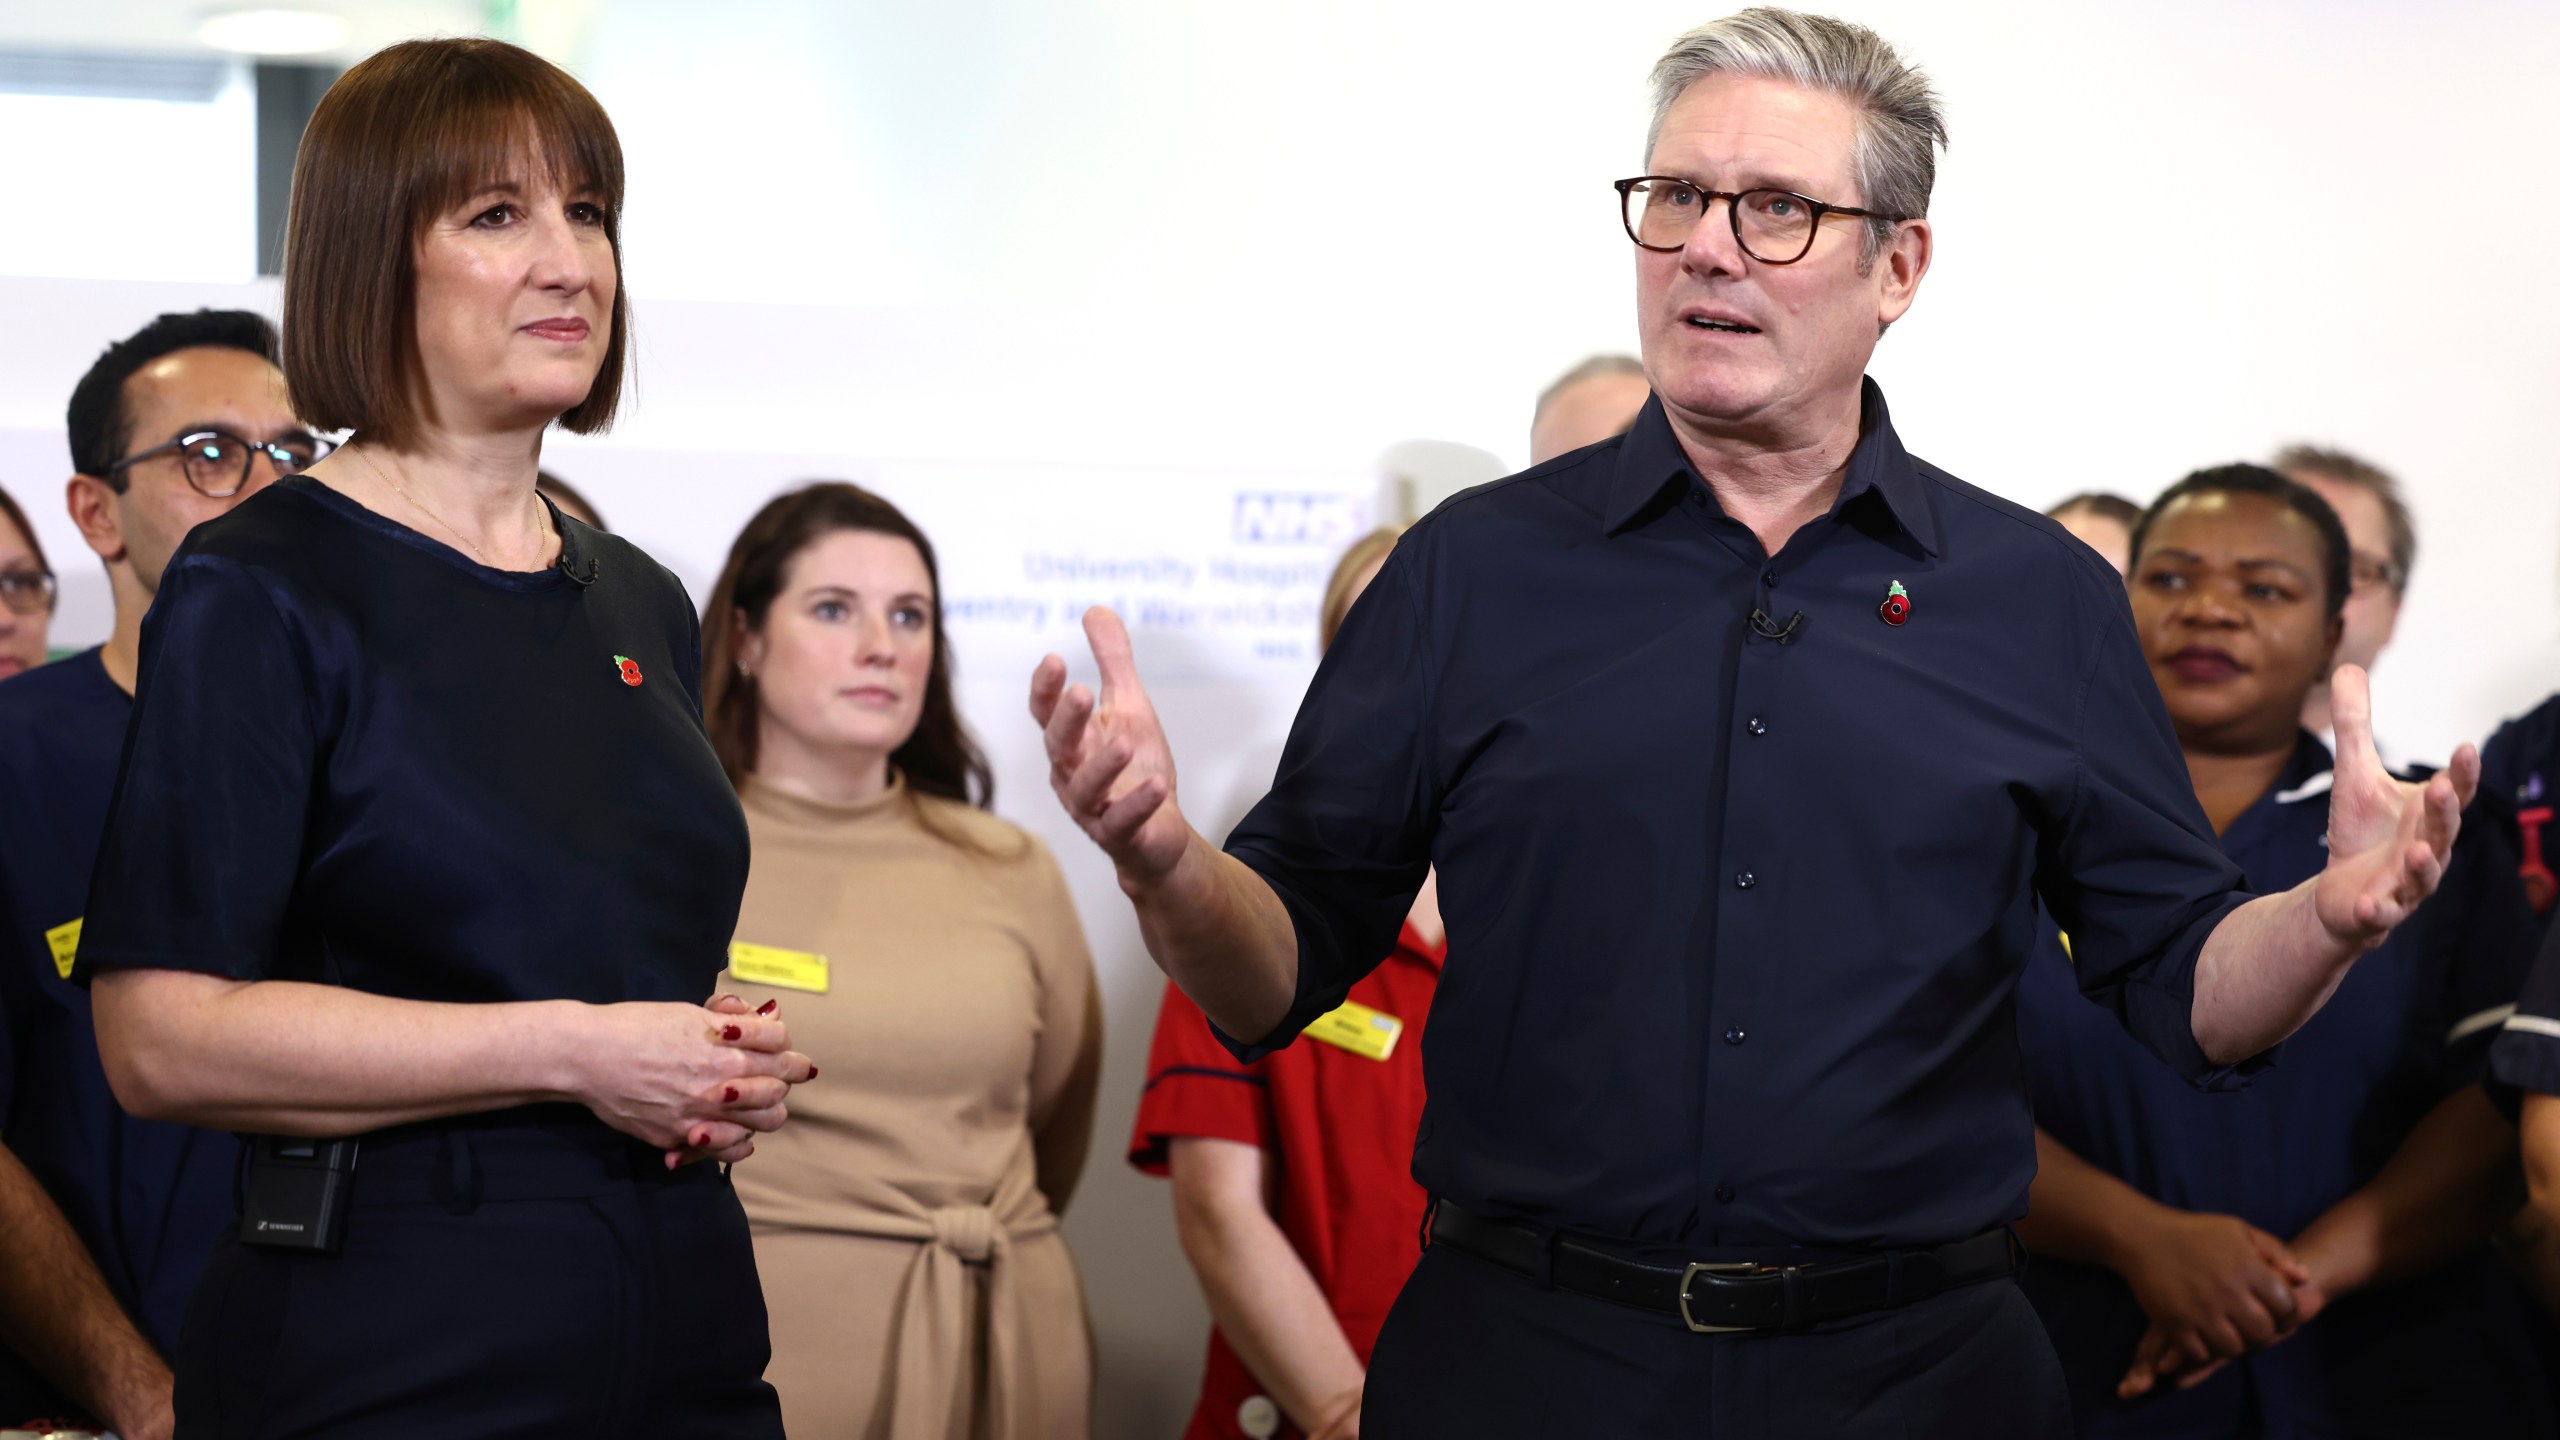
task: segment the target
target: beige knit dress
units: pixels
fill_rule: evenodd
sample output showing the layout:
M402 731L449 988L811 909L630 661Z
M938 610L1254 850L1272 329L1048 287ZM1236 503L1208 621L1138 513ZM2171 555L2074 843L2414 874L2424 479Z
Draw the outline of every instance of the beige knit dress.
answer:
M721 986L755 1004L777 998L795 1045L821 1072L792 1096L789 1122L732 1171L752 1228L772 1333L771 1380L794 1440L1085 1440L1093 1356L1082 1290L1055 1216L1086 1158L1100 1054L1099 1002L1087 947L1056 861L1036 838L981 811L893 788L855 807L822 806L751 783L743 797L754 853L736 940L765 952L735 950ZM740 972L785 975L791 983L757 983Z

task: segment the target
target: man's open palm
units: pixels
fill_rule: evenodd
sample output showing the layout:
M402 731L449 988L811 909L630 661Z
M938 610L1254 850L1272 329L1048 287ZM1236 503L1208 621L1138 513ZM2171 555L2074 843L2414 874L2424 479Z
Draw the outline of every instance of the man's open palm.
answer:
M1066 683L1067 667L1058 655L1046 656L1035 670L1030 691L1031 716L1043 727L1052 788L1071 817L1113 860L1125 885L1149 883L1169 873L1185 853L1191 832L1176 803L1175 766L1167 740L1137 673L1128 634L1119 616L1105 607L1093 607L1082 619L1099 671L1099 694Z
M2398 780L2384 768L2372 737L2369 680L2361 666L2340 666L2331 683L2336 749L2328 824L2329 858L2315 888L2315 909L2324 927L2340 938L2371 945L2400 923L2438 886L2465 808L2477 790L2481 768L2475 746L2462 745L2447 768L2420 785Z

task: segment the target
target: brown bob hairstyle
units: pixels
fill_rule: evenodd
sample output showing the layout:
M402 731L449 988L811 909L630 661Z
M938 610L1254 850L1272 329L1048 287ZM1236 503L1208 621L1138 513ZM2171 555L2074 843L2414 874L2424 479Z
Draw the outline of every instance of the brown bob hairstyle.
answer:
M528 51L495 40L467 38L408 41L379 51L342 75L320 101L302 137L292 182L287 228L282 311L283 367L294 406L306 422L321 430L355 430L368 440L399 447L418 434L423 390L418 372L413 247L431 221L495 180L532 178L509 172L539 165L568 188L585 190L602 211L617 270L607 349L591 391L559 423L580 434L608 427L620 400L630 329L618 238L626 175L617 136L600 104L575 78Z
M919 719L913 734L889 757L911 791L985 809L992 804L993 780L987 760L961 724L952 694L952 660L944 624L938 563L931 542L893 503L848 481L817 481L775 497L750 520L734 543L705 613L704 710L709 736L732 785L742 790L756 768L760 706L754 677L741 673L738 652L743 635L763 627L797 557L828 535L847 530L878 533L908 540L920 555L933 589L932 654Z

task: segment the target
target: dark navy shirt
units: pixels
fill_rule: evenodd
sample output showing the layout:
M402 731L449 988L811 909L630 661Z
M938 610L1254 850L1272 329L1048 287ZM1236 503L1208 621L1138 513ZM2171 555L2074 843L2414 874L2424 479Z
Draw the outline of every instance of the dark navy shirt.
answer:
M2018 1024L2037 1121L2069 1150L2176 1210L2234 1215L2286 1241L2375 1176L2420 1119L2450 1094L2481 1079L2492 1040L2509 1014L2536 945L2535 923L2513 872L2514 850L2504 826L2478 813L2466 818L2439 891L2377 950L2359 960L2325 1006L2284 1045L2284 1062L2241 1094L2201 1094L2177 1083L2078 998L2071 950L2048 928L2020 986ZM2549 1435L2540 1363L2520 1330L2522 1294L2486 1247L2429 1275L2344 1296L2293 1338L2236 1362L2197 1388L2123 1404L2113 1396L2148 1322L2122 1279L2103 1269L2038 1258L2023 1280L2055 1340L2086 1435ZM2304 733L2285 772L2223 835L2224 848L2258 890L2289 889L2324 868L2332 756L2317 738Z
M397 998L449 1002L705 1000L723 963L748 867L745 820L701 727L697 617L678 581L628 542L561 518L566 566L526 574L489 569L306 478L287 479L194 530L171 563L144 627L136 707L95 877L79 969L174 968L238 978L324 981Z
M2527 714L2502 724L2482 749L2482 790L2505 798L2513 806L2521 837L2519 867L2529 897L2546 924L2560 908L2560 825L2554 825L2555 808L2560 806L2560 695L2555 695Z
M87 992L70 982L64 960L75 942L131 704L92 649L0 683L0 792L8 819L0 827L0 1140L39 1180L73 1226L115 1297L163 1354L173 1353L183 1308L233 1210L236 1143L229 1134L131 1118L114 1101L97 1054ZM0 1356L0 1412L0 1423L26 1419L38 1411L10 1401L26 1378Z
M1873 384L1837 503L1770 557L1694 476L1656 401L1625 435L1451 499L1402 538L1318 670L1269 793L1231 836L1227 849L1273 885L1301 943L1295 1005L1250 1057L1285 1043L1388 952L1427 866L1437 864L1450 949L1424 1052L1429 1097L1414 1163L1424 1188L1479 1212L1628 1240L1843 1246L1948 1242L2022 1214L2034 1153L2013 1020L2013 989L2037 936L2039 894L2084 937L2083 989L2183 1078L2220 1080L2192 1037L2192 971L2207 933L2245 898L2202 817L2113 569L2055 525L1907 455ZM1909 608L1898 626L1879 613L1897 583Z

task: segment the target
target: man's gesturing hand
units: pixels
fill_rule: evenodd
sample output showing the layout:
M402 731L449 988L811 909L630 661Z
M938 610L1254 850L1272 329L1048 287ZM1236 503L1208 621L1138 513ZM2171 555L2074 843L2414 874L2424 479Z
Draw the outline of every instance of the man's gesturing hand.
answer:
M1170 874L1187 849L1191 832L1177 805L1174 761L1164 733L1137 673L1127 632L1116 613L1096 606L1082 620L1100 673L1099 697L1081 685L1067 686L1065 661L1051 654L1035 669L1030 692L1031 715L1043 728L1053 791L1084 832L1112 858L1125 889L1139 889Z
M2455 753L2449 766L2422 785L2396 780L2383 766L2372 738L2369 678L2361 666L2339 666L2331 682L2336 748L2328 826L2329 859L2315 886L2314 908L2323 926L2334 936L2361 947L2376 944L2436 889L2460 824L2461 813L2476 792L2481 770L2476 748L2466 743Z

